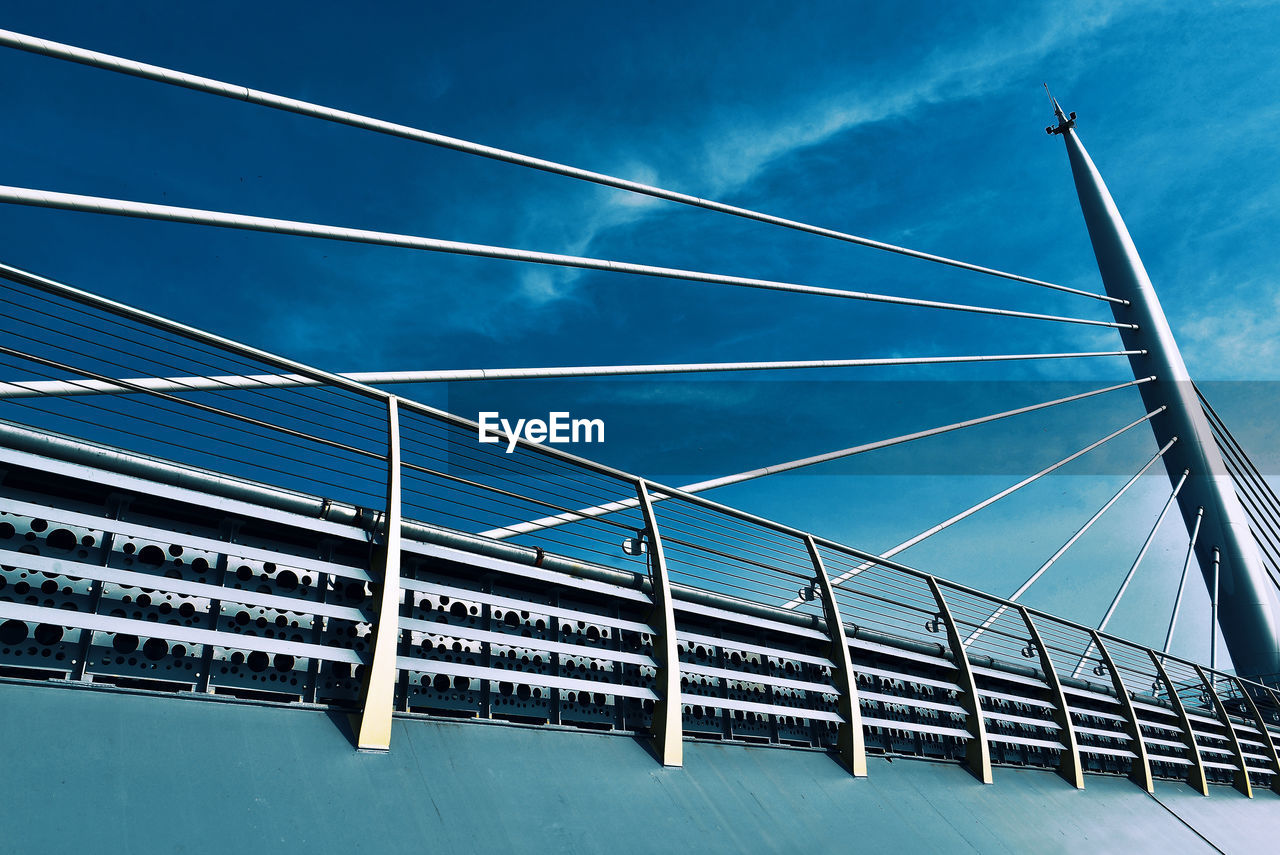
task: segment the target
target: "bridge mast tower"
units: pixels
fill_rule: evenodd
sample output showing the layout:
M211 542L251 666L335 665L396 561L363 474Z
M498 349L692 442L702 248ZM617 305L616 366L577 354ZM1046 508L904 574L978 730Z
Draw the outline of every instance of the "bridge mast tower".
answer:
M1205 511L1195 552L1207 585L1213 589L1214 552L1219 553L1219 624L1238 674L1275 682L1280 679L1280 599L1263 566L1260 553L1157 295L1119 212L1103 180L1074 130L1076 113L1066 114L1050 95L1058 122L1045 130L1064 139L1078 196L1106 293L1128 303L1110 303L1116 322L1136 325L1136 329L1120 329L1126 349L1145 351L1129 357L1135 377L1155 376L1157 381L1138 386L1148 411L1164 406L1168 408L1150 421L1160 446L1176 436L1178 440L1163 458L1171 483L1187 469L1191 473L1177 500L1189 532L1201 507Z

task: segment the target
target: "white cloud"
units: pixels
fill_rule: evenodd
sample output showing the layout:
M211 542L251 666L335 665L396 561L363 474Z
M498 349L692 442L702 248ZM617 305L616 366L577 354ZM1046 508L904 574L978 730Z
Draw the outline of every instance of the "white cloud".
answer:
M640 157L628 156L612 173L647 184L672 187L709 198L723 199L743 191L777 161L862 126L911 116L923 109L979 96L999 87L1028 68L1040 65L1045 57L1106 27L1119 8L1110 3L1086 3L1071 11L997 27L959 51L932 53L921 66L904 69L894 81L857 81L781 112L724 114L692 132L693 138L677 148L683 160L666 175ZM607 190L591 198L592 208L555 212L555 221L573 223L573 238L556 243L567 254L588 254L597 237L666 210L667 202L623 191ZM572 297L582 271L571 269L522 271L519 292L543 305ZM543 227L529 230L530 245L549 236ZM1132 14L1137 4L1126 4L1123 11ZM540 224L549 221L544 209Z

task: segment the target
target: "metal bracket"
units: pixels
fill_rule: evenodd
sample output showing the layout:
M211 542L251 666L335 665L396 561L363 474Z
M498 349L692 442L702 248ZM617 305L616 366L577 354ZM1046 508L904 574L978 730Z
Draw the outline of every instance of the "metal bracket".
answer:
M1245 759L1242 746L1231 722L1227 710L1210 678L1199 665L1194 665L1195 671L1204 684L1210 702L1222 723L1227 736L1228 743L1231 747L1239 767L1234 776L1233 787L1249 798L1253 797L1252 788L1248 773L1248 766Z
M865 738L857 689L857 677L853 667L847 639L841 615L828 574L812 536L806 534L805 542L814 566L817 586L821 594L825 620L831 644L830 658L834 666L832 676L839 693L839 712L843 720L838 729L838 752L846 768L856 777L865 777L867 773Z
M1030 648L1024 655L1030 654L1028 658L1038 656L1041 668L1054 698L1054 719L1059 728L1059 737L1063 745L1060 760L1059 773L1070 783L1078 789L1084 789L1084 774L1081 756L1075 734L1074 726L1061 682L1049 653L1027 609L1019 604L1017 608L1023 619L1031 639Z
M1151 659L1156 668L1160 678L1169 692L1170 700L1175 712L1180 720L1188 755L1187 759L1191 761L1187 781L1190 786L1205 796L1209 795L1207 778L1202 757L1195 739L1195 733L1182 701L1157 654L1153 651L1148 651Z
M1125 717L1127 733L1130 737L1132 749L1136 756L1131 765L1129 778L1150 793L1154 794L1154 778L1149 757L1143 737L1141 723L1122 677L1097 631L1091 631L1092 642L1111 677L1113 689L1119 701Z
M356 729L358 749L366 750L389 750L397 670L396 661L398 651L400 606L402 597L400 564L401 560L401 485L400 442L397 398L391 395L387 400L388 438L388 490L383 542L375 549L371 569L377 585L377 610L371 635L373 643L372 657L364 673L361 711Z
M651 500L644 479L637 479L636 490L650 542L649 561L653 608L648 622L652 630L654 658L658 665L655 690L658 697L654 707L651 723L654 750L663 766L683 766L683 734L680 666L671 588L662 543Z
M966 712L966 726L970 734L966 749L967 762L970 770L985 785L993 782L990 748L987 740L984 715L971 666L957 626L935 578L928 575L927 581L937 603L939 611L938 616L944 623L958 674L961 691L959 700Z

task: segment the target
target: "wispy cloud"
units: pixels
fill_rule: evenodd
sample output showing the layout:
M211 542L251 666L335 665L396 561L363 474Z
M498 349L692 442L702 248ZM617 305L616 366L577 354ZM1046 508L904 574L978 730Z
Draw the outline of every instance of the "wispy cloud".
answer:
M768 113L740 111L721 115L690 131L675 149L680 157L647 158L634 152L618 162L612 173L645 183L678 188L710 198L729 199L748 190L773 164L866 125L906 118L933 107L980 96L1001 87L1042 62L1047 55L1104 29L1120 11L1113 3L1088 3L1066 12L1038 16L989 30L960 50L939 51L929 55L919 66L897 70L892 80L850 81L834 90L788 104L771 104ZM603 191L591 199L592 206L585 211L577 201L570 210L541 211L538 225L527 230L530 242L558 237L563 252L586 255L600 237L670 210L662 201L620 191ZM542 306L574 298L582 270L529 268L521 272L517 298ZM566 235L561 227L546 228L546 222L573 223L572 235ZM668 164L661 169L653 162L659 158ZM1133 14L1133 4L1123 7L1126 13Z
M1259 366L1280 366L1280 294L1272 281L1234 282L1215 275L1206 282L1208 292L1214 295L1208 310L1194 319L1180 325L1179 333L1189 363L1201 367L1203 380L1257 376ZM1271 376L1280 376L1280 367L1275 367Z

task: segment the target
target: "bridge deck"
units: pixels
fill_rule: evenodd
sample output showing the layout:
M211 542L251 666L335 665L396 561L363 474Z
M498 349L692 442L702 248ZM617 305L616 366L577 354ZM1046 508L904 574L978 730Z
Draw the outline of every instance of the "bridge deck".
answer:
M688 742L685 768L662 768L632 737L576 731L397 718L395 740L402 750L381 754L356 753L327 712L40 685L8 684L3 695L8 733L26 747L6 752L11 797L0 801L0 824L13 851L122 853L251 851L246 844L285 853L428 851L581 852L668 852L676 839L684 851L735 853L769 851L859 851L1014 852L1214 852L1265 852L1280 830L1280 797L1262 791L1251 801L1224 787L1206 800L1181 783L1161 783L1154 799L1122 778L1090 776L1086 790L1075 790L1049 771L999 768L997 786L984 786L956 764L873 759L870 777L854 780L820 752Z

